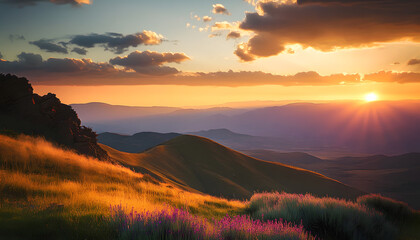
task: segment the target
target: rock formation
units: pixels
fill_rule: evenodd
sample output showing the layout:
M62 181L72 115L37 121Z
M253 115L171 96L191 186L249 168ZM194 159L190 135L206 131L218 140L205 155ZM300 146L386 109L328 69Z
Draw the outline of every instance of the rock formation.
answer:
M8 74L6 75L0 74L0 132L18 133L22 133L27 135L42 136L48 140L75 150L79 153L95 157L104 160L109 159L107 153L97 144L96 133L89 128L81 126L81 122L76 113L70 106L63 104L60 101L55 95L50 93L44 96L40 96L33 93L33 88L26 78L20 78L16 76Z

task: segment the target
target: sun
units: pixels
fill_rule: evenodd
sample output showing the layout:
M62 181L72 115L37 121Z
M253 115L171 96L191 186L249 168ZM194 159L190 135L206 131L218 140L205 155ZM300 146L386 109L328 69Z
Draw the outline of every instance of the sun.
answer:
M365 95L365 101L368 102L376 101L378 100L378 96L377 94L372 92L373 93L369 93Z

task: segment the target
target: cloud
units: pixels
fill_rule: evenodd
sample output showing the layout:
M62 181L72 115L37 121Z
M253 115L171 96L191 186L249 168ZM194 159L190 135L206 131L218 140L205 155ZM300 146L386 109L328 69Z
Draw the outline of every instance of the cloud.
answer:
M25 40L25 37L23 35L17 34L10 34L9 36L9 40L12 42L21 40Z
M222 35L221 33L213 33L208 35L209 38L218 37Z
M3 57L3 56L0 51L0 59L4 58Z
M201 19L198 15L195 15L192 17L198 21L202 20Z
M33 41L29 42L29 43L38 47L42 50L44 50L48 52L54 52L67 54L68 52L67 48L64 47L54 43L50 40L42 39L41 40Z
M235 51L243 61L248 61L263 57L273 56L283 52L288 44L299 44L305 48L310 47L322 51L333 51L337 49L367 47L374 46L380 43L407 40L420 43L420 15L418 11L420 7L420 2L413 0L386 0L382 1L374 0L363 1L359 0L300 0L296 1L290 0L265 0L257 3L256 12L246 13L246 18L240 23L240 29L251 31L255 34L249 41L240 45L242 48Z
M215 4L214 3L212 12L215 14L221 14L230 15L229 11L221 4Z
M238 24L236 23L232 23L225 21L221 22L215 22L212 27L212 31L225 30L239 29L238 28Z
M83 48L82 48L77 47L73 48L72 52L73 52L77 53L81 55L85 55L87 54L87 50Z
M420 64L420 59L410 59L407 64L408 65L415 65Z
M21 52L18 56L18 61L4 61L0 62L0 71L3 72L31 74L32 73L38 74L59 73L70 73L74 74L87 73L91 74L94 73L106 73L113 72L117 71L113 66L107 63L96 63L89 59L80 59L66 58L62 59L58 58L50 58L44 61L41 55L37 54Z
M232 31L228 33L226 37L226 39L236 39L241 37L241 33L236 31Z
M126 35L115 33L97 34L93 33L88 35L77 35L72 38L68 43L74 44L80 47L89 48L95 47L97 45L105 46L105 50L110 50L117 54L120 54L128 50L129 47L136 47L140 45L157 45L161 43L163 36L151 31L142 31L144 32Z
M412 72L379 72L366 75L362 78L359 74L335 74L323 76L313 71L297 73L293 75L278 75L257 71L233 71L204 73L200 72L188 72L180 73L177 69L163 65L167 63L179 63L189 59L184 53L159 53L147 51L143 52L134 52L124 57L111 58L110 63L94 62L90 59L56 58L42 59L41 55L23 52L18 55L18 60L14 61L0 60L0 72L18 74L29 78L33 83L46 85L170 85L207 86L227 86L232 87L249 86L270 85L293 86L316 86L349 85L372 81L377 82L391 82L403 84L408 83L420 83L420 73ZM123 66L119 69L113 65Z
M109 62L114 65L118 65L135 71L138 73L154 75L161 75L174 74L180 72L175 68L161 65L169 63L180 63L187 60L191 59L183 53L163 53L148 51L139 52L141 51L135 51L126 56L113 58Z
M39 3L46 2L48 2L61 5L64 4L70 4L74 6L81 6L85 4L90 4L90 0L1 0L0 3L3 3L15 5L20 7L29 6L33 6Z
M327 76L322 76L317 73L312 71L308 72L301 72L294 75L282 76L284 75L276 75L259 71L245 71L235 72L231 70L226 72L197 73L195 76L191 76L183 77L180 81L187 85L198 85L221 86L228 86L232 87L245 86L270 85L295 86L312 86L335 85L346 83L360 83L360 75L356 74L350 74L346 75L342 74L335 74Z
M208 16L203 16L202 19L204 22L208 22L212 21L212 17Z
M410 72L398 72L385 71L364 75L364 80L379 82L387 82L406 83L420 83L420 73Z

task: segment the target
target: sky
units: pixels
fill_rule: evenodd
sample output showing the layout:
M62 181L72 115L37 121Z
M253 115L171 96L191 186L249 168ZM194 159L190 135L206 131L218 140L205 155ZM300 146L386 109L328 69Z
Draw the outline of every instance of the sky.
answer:
M191 106L210 105L241 101L322 100L363 99L366 94L375 92L381 100L420 99L420 3L415 0L267 0L254 1L234 0L225 1L195 0L175 1L171 0L149 1L129 0L0 0L0 60L0 72L15 74L29 79L38 94L53 92L65 103L104 102L112 104L146 106Z

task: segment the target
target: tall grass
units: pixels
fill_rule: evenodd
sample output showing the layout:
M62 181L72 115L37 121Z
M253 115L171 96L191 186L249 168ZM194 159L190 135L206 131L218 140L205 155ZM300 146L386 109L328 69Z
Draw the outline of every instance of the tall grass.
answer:
M118 165L79 155L71 151L58 148L43 139L23 136L11 137L0 135L0 239L134 239L267 239L312 239L308 232L326 239L393 239L396 233L395 228L384 217L404 216L407 209L398 202L374 196L359 198L357 203L329 198L316 198L309 195L281 194L255 194L248 203L223 199L201 194L184 191L166 183L159 183L149 176L145 176ZM137 213L126 210L129 205L140 212ZM250 216L241 215L246 208ZM416 229L416 225L411 225L409 230ZM110 211L109 206L118 206ZM408 236L418 236L414 232Z
M281 193L260 193L253 196L250 200L248 210L253 217L265 220L283 219L293 223L302 223L305 228L313 234L326 239L396 239L397 230L393 225L386 220L382 213L370 209L362 205L353 202L331 198L317 198L308 194L304 195Z
M300 240L313 239L302 227L278 221L262 222L259 220L254 220L247 216L238 216L232 217L226 216L218 221L214 219L210 221L201 217L193 216L187 212L179 209L165 210L157 212L142 212L138 213L133 210L128 214L124 210L120 204L111 208L111 213L110 223L118 228L119 239L195 239L199 240L210 239L218 239L222 240L237 239L249 240L256 239Z
M142 211L160 211L171 208L178 208L206 218L221 218L227 214L234 214L240 211L244 207L244 203L237 201L229 201L225 199L184 191L165 183L156 184L147 176L134 172L127 168L79 155L71 151L58 148L43 139L23 136L11 137L0 135L0 238L6 236L43 239L48 238L82 239L89 238L112 239L112 234L106 234L106 227L100 227L110 225L105 220L109 215L109 206L120 204L131 206Z
M409 207L406 203L402 202L375 194L368 194L370 195L365 195L358 198L357 201L360 204L369 208L382 212L387 219L394 222L399 222L404 221L411 217L414 213L414 210Z

